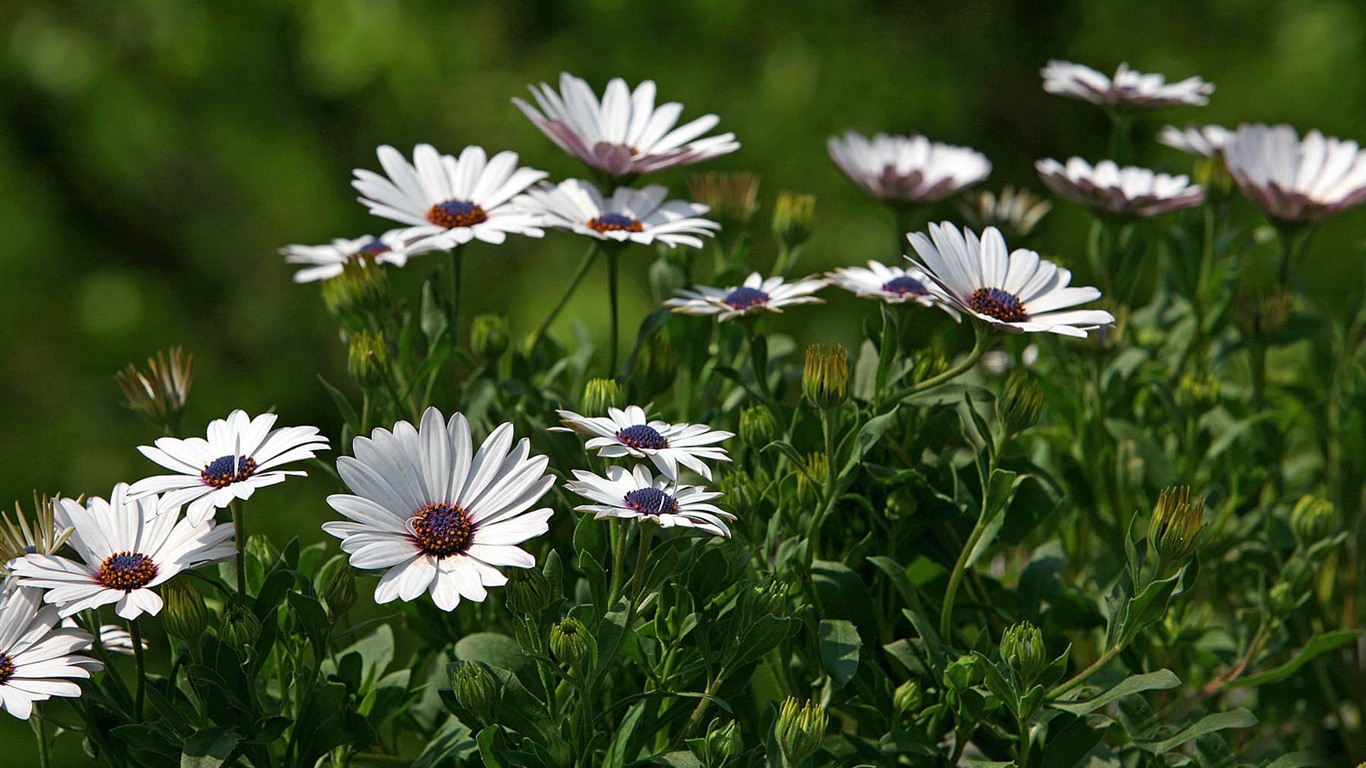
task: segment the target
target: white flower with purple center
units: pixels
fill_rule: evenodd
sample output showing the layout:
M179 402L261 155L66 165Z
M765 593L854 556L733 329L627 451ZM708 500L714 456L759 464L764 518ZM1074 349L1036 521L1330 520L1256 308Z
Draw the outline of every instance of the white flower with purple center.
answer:
M440 153L429 144L416 145L411 163L393 147L383 145L376 152L387 177L365 169L356 169L352 185L361 195L359 200L372 214L400 222L407 226L384 233L383 242L392 249L383 260L402 267L410 256L434 250L448 250L476 239L498 245L510 234L542 237L538 219L515 204L512 199L548 175L543 171L518 167L518 155L508 150L489 158L482 147L467 146L458 158Z
M104 668L100 661L77 654L91 646L92 636L77 628L53 628L59 617L56 608L42 605L40 589L13 589L0 596L0 708L21 719L29 719L34 704L55 697L80 697L81 686L73 680L90 678L91 673Z
M338 474L353 493L328 496L328 504L348 519L324 524L323 531L339 538L353 568L386 571L376 588L375 602L410 601L429 591L439 609L452 610L464 599L482 603L489 587L503 586L508 580L499 567L531 568L536 558L517 545L547 532L551 508L528 510L554 485L544 456L531 456L529 440L523 438L513 445L512 424L501 424L475 452L466 418L458 412L447 422L436 408L427 408L418 428L403 420L391 431L380 428L353 441L354 458L343 455L337 462Z
M289 476L306 476L305 472L276 469L284 464L314 458L317 451L329 449L328 441L315 426L272 428L278 416L268 413L251 419L244 411L235 410L226 418L210 422L206 438L160 438L151 446L138 447L142 454L158 464L177 473L146 478L133 484L128 493L134 498L163 493L161 502L166 508L188 505L187 515L193 526L212 518L215 510L226 507L235 500L249 498L255 489L283 482Z
M1162 128L1157 137L1158 142L1187 153L1205 158L1219 156L1222 152L1224 147L1233 136L1233 131L1218 125L1195 126L1189 125L1183 129L1169 125Z
M1070 310L1066 308L1100 298L1100 291L1093 287L1069 287L1071 273L1025 248L1008 252L1003 236L994 228L987 228L980 239L971 229L960 230L951 223L929 225L930 237L916 232L907 236L921 260L917 264L942 290L947 300L969 314L999 330L1012 333L1043 332L1085 338L1089 329L1115 321L1111 313L1101 310Z
M675 128L684 107L676 102L655 106L656 88L654 81L644 81L632 91L621 78L611 79L600 101L585 81L567 73L561 73L559 93L547 84L528 86L538 107L531 106L517 97L512 100L532 122L559 147L589 166L618 178L645 174L700 162L735 151L739 146L732 132L699 139L720 122L715 114L709 114Z
M365 236L354 240L338 239L327 245L291 245L281 250L287 263L307 265L294 274L293 279L297 284L331 279L342 274L347 264L357 261L365 261L372 264L382 262L391 249L384 243L370 236Z
M58 556L31 554L12 564L20 586L44 589L43 600L57 606L63 618L107 604L116 604L116 614L130 620L144 613L157 615L164 602L152 589L185 570L229 559L235 554L232 526L217 526L209 520L197 525L180 515L178 507L168 508L155 495L134 499L129 494L129 487L123 484L116 485L108 501L94 496L84 506L70 499L59 499L59 517L75 528L68 542L80 558L79 562Z
M822 303L822 299L812 294L828 284L826 279L812 276L789 283L781 277L763 278L759 272L753 272L741 285L722 289L708 286L696 285L693 290L677 289L678 297L663 302L675 312L697 315L718 315L718 321L726 321L736 317L765 312L781 312L783 307L809 303Z
M1051 60L1041 72L1044 80L1044 90L1053 94L1084 100L1103 107L1123 109L1147 109L1180 106L1202 106L1208 104L1208 97L1214 90L1214 86L1198 77L1191 77L1181 81L1168 84L1162 74L1145 74L1130 69L1126 63L1120 64L1113 79L1087 66L1059 60Z
M1347 141L1325 136L1318 131L1311 131L1301 140L1294 128L1287 125L1268 126L1259 124L1241 126L1224 147L1224 157L1228 171L1244 195L1275 219L1288 222L1315 222L1366 201L1366 155L1356 141Z
M637 465L632 471L620 466L608 467L606 478L581 470L574 470L575 482L566 483L565 488L595 503L575 506L576 511L593 513L596 519L612 518L633 519L643 523L654 523L663 528L680 527L692 528L728 538L731 534L726 522L736 517L708 502L722 495L700 486L681 485L666 476L655 477L644 465Z
M1064 198L1100 212L1121 216L1145 218L1202 204L1206 198L1203 186L1191 184L1188 176L1155 173L1149 169L1134 167L1119 167L1111 160L1102 160L1093 167L1081 158L1073 157L1064 165L1053 159L1039 160L1035 167L1046 186Z
M867 267L842 267L826 274L832 283L861 297L875 299L894 304L913 302L925 306L933 306L939 303L932 291L934 285L920 269L889 266L870 259Z
M572 178L553 187L533 188L518 200L524 208L540 215L544 226L568 230L598 239L645 244L659 242L672 247L683 245L701 249L703 242L698 236L711 237L720 227L718 223L699 217L709 210L707 206L682 200L665 200L669 189L658 184L638 189L620 186L608 200L590 183Z
M920 135L894 136L878 133L871 140L854 131L847 131L843 138L831 137L827 140L827 149L832 160L847 177L869 193L883 200L913 202L932 202L944 199L988 177L993 166L983 154L969 148L933 142Z
M713 477L706 461L730 461L726 451L717 444L734 436L731 432L713 429L703 424L678 423L673 424L659 420L650 420L641 407L632 405L624 409L608 407L608 417L586 417L567 410L557 410L565 427L552 427L551 431L569 431L591 436L585 446L587 450L597 450L599 456L607 458L631 457L649 459L665 476L677 480L682 465L709 480Z

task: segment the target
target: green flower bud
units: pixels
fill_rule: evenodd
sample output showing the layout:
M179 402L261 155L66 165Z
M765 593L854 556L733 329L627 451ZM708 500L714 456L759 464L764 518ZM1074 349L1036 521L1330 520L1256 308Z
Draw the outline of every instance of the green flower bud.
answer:
M806 242L813 232L815 196L808 194L800 194L784 191L779 194L776 202L772 224L774 236L788 249L794 249Z
M760 184L760 176L746 172L712 172L690 175L686 181L691 200L705 204L709 207L708 215L726 227L742 227L748 224L758 209L757 195Z
M804 506L809 506L818 501L830 472L829 459L823 451L808 454L804 472L800 471L796 474L797 492L797 499Z
M889 518L896 519L908 517L914 514L918 508L918 499L913 491L904 487L898 487L889 494L886 501L885 512Z
M248 606L234 601L226 607L223 614L220 635L224 642L240 654L245 653L248 648L255 643L261 628L261 623Z
M1331 536L1337 527L1337 513L1333 503L1320 497L1305 495L1297 502L1291 513L1290 519L1291 527L1301 547L1307 550L1313 545Z
M498 315L485 314L477 316L471 321L471 348L479 359L488 364L496 363L508 349L510 332L506 320Z
M671 387L677 375L679 360L679 352L672 342L660 334L655 334L643 346L638 353L634 367L635 381L644 400L648 400Z
M1192 503L1189 486L1171 486L1162 491L1155 506L1148 533L1149 546L1166 562L1176 565L1183 565L1195 551L1199 537L1204 527L1203 518L1205 503L1204 497L1197 497Z
M1294 587L1288 583L1283 581L1277 583L1269 590L1268 597L1271 608L1277 616L1284 616L1294 611L1303 601L1302 596L1296 594Z
M1208 373L1200 374L1189 372L1180 380L1179 389L1182 400L1195 410L1203 412L1208 410L1218 403L1220 394L1220 384L1218 379Z
M625 395L620 385L614 379L594 378L586 381L581 407L586 415L605 415L609 407L621 408L625 403Z
M847 352L841 344L830 347L813 345L807 348L805 355L802 382L804 394L815 406L824 410L831 410L840 406L847 398L847 389L849 378L849 369Z
M768 484L768 473L761 467L755 467L752 474L740 467L732 467L720 478L719 489L727 500L730 510L744 514L754 512L762 497L760 489Z
M347 368L350 375L355 381L366 387L372 387L382 384L386 375L388 364L388 351L387 344L382 334L374 334L364 330L351 335L348 350Z
M765 616L787 617L788 611L788 585L780 580L772 579L762 583L756 584L741 593L740 600L740 621L746 627Z
M894 691L893 700L897 715L904 720L912 719L918 713L921 708L923 697L923 692L918 680L910 679L903 683Z
M757 404L745 408L740 415L740 426L739 433L742 441L751 448L762 448L772 441L776 433L776 423L772 413L765 405Z
M915 359L914 373L914 381L923 381L934 377L948 370L949 363L942 353L927 349L920 352Z
M450 680L453 692L459 704L474 713L485 726L494 723L501 692L497 681L485 663L474 661L459 661L450 674Z
M515 568L508 573L508 582L505 589L506 602L510 609L519 614L536 616L549 605L551 598L551 590L550 583L538 568Z
M338 555L328 561L319 572L315 584L315 589L334 621L354 605L356 597L356 584L354 572L345 556Z
M781 706L774 728L775 739L782 754L784 765L795 768L816 753L822 742L827 723L827 715L820 706L810 701L800 705L795 698L789 697Z
M550 648L555 657L568 665L581 675L589 664L596 649L596 642L581 621L571 617L562 620L552 627L550 635Z
M744 749L743 738L737 723L734 721L730 721L718 728L713 724L706 737L710 753L724 760L740 756Z
M140 371L132 363L114 376L125 396L124 406L138 413L151 422L168 428L177 424L184 410L193 379L193 355L186 355L181 347L173 347L167 352L158 351L155 357L148 359L146 372Z
M189 644L195 643L207 627L208 613L204 600L198 590L184 578L175 578L163 585L160 591L166 606L161 614L165 631L170 635Z
M246 547L246 552L254 557L264 568L268 568L281 558L280 552L266 535L257 534L249 537Z
M1041 631L1030 622L1024 621L1008 627L1005 631L1000 644L1001 656L1020 682L1022 690L1028 688L1037 674L1047 666L1048 660L1046 650Z
M348 329L358 331L366 326L365 316L368 312L382 307L387 303L388 291L388 277L384 267L365 257L355 257L346 263L341 274L322 283L321 291L324 302L330 312L341 320Z
M1028 429L1037 423L1044 401L1044 396L1042 390L1033 376L1025 371L1017 370L1008 375L998 402L998 414L1008 433L1012 435L1018 434Z

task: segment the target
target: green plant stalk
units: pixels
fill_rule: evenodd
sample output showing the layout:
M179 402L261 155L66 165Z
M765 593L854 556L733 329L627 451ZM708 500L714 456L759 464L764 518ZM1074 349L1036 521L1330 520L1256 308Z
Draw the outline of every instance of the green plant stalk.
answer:
M973 326L975 337L974 345L968 356L957 365L937 375L899 391L886 401L896 404L909 397L940 386L962 375L972 369L978 363L994 341L995 335L985 322L974 322Z
M617 375L617 366L619 339L619 261L620 249L614 248L607 253L608 265L608 279L610 314L610 333L608 365L608 377L615 379Z
M1053 701L1057 700L1067 693L1078 687L1103 668L1103 666L1122 650L1122 646L1117 645L1107 650L1090 665L1076 675L1053 690L1045 697L1045 701Z
M828 465L822 496L822 503L818 509L813 512L807 533L807 541L805 565L808 572L814 560L819 544L820 533L824 520L834 504L836 477L836 468L834 451L833 424L829 410L819 409L822 427L824 450Z
M40 703L34 702L32 716L30 720L38 745L38 756L40 768L50 768L50 761L49 750L46 732L45 722L40 712Z
M965 575L968 560L985 532L988 513L989 491L990 478L996 467L996 458L993 453L988 464L988 469L982 480L982 502L979 516L969 537L956 561L950 576L941 610L940 627L941 638L948 640L950 635L952 620L952 611L957 591Z
M623 636L631 631L633 622L637 615L641 600L641 595L644 585L646 567L648 560L649 550L655 531L655 525L647 522L642 524L639 542L639 549L636 566L632 581L632 594L624 625ZM622 646L618 642L617 649Z
M1018 733L1018 741L1016 761L1016 768L1028 768L1029 764L1030 744L1031 740L1028 720L1029 718L1022 714L1016 717Z
M145 650L143 646L139 622L136 617L127 621L134 655L136 680L135 684L134 715L136 722L142 723L144 714L145 688L146 677L145 668Z
M529 348L533 348L544 336L550 326L566 305L590 269L600 250L598 241L594 240L586 251L573 276L566 290L532 335Z
M728 673L724 666L718 670L716 676L708 686L704 694L694 709L686 723L675 738L673 745L676 748L683 743L684 739L699 725L712 697L716 694Z
M245 556L246 537L245 532L245 523L240 500L234 500L230 503L231 513L233 518L236 553L237 594L245 603L246 593Z
M627 526L627 522L621 519L613 518L610 522L613 535L613 556L612 577L608 595L608 611L620 599L623 586L627 545L629 532Z

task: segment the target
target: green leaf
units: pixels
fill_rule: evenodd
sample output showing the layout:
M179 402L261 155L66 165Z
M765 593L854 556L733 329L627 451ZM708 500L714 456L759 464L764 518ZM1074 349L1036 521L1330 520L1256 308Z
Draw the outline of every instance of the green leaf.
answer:
M240 739L235 730L218 727L212 727L198 731L186 740L180 762L181 768L217 768L225 763L232 755Z
M300 621L307 636L314 649L315 658L320 660L326 655L331 626L323 606L317 598L299 592L291 591L286 594L291 608Z
M1270 764L1265 768L1305 768L1324 765L1317 754L1311 751L1303 751L1283 755Z
M617 727L602 763L603 768L624 768L639 749L636 740L636 731L648 705L647 701L641 701L632 706Z
M1234 686L1254 686L1272 683L1284 679L1299 670L1302 666L1318 656L1351 642L1361 635L1362 630L1343 630L1317 634L1290 660L1274 668L1236 679L1230 684Z
M1151 673L1131 676L1094 698L1085 701L1051 702L1048 706L1078 715L1087 714L1123 697L1150 690L1167 690L1179 686L1181 681L1174 673L1165 668Z
M991 546L1005 518L1005 514L1020 478L1015 472L997 468L991 474L981 520L978 524L983 526L983 532L967 558L966 567L970 568Z
M1085 718L1068 715L1060 715L1048 723L1049 737L1043 747L1043 756L1038 768L1074 768L1101 741L1110 722L1099 717Z
M441 306L442 302L438 299L430 279L423 283L421 295L420 326L430 348L437 346L437 341L446 329L448 324L445 309Z
M498 750L496 743L501 732L500 726L490 725L479 732L476 739L480 755L485 768L504 768L504 764L497 757Z
M1257 724L1257 718L1248 710L1243 707L1234 710L1209 715L1181 729L1174 734L1160 741L1136 742L1136 746L1143 750L1157 754L1169 752L1185 743L1202 735L1230 728L1248 728Z
M898 417L899 405L888 412L874 417L864 424L857 434L853 448L844 466L840 470L838 477L844 478L857 468L866 454L878 443L889 429L894 426Z
M531 660L523 654L517 642L509 636L491 632L479 632L462 637L455 645L454 652L457 659L468 661L481 661L492 666L515 671L528 665Z
M410 768L437 768L466 758L478 750L478 745L474 740L469 729L457 717L448 717L445 723L436 733Z
M1170 577L1152 582L1137 596L1130 599L1126 605L1124 615L1119 628L1117 644L1122 647L1127 645L1145 628L1161 619L1164 614L1173 591L1176 587L1181 574L1179 573Z
M819 624L818 631L822 660L826 671L836 683L838 687L844 687L854 676L858 670L860 649L862 641L857 629L848 620L822 620Z

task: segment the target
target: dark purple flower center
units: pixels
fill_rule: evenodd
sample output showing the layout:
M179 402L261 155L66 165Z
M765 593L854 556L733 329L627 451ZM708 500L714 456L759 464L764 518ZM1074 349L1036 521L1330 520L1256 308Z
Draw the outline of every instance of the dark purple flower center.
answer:
M633 425L620 430L616 433L616 437L624 444L632 448L644 450L661 450L669 447L668 441L655 429L647 425Z
M722 301L737 311L743 311L750 308L767 304L771 297L764 291L746 286L737 288L725 297Z
M921 282L911 277L902 275L894 278L884 283L881 290L891 293L894 293L900 296L911 295L920 296L928 294L928 291Z
M127 591L143 588L157 576L158 570L152 559L142 553L125 551L111 555L101 564L97 580L104 588Z
M674 497L654 487L650 487L629 491L623 499L627 507L643 514L655 516L676 513L678 509L678 502Z
M601 215L589 221L587 226L600 233L604 233L612 231L640 232L644 229L640 220L619 213L609 212Z
M361 247L353 254L356 257L367 259L372 261L377 257L392 250L389 246L380 241L373 241Z
M481 206L469 201L449 200L432 206L427 213L427 220L434 225L449 229L461 227L470 227L487 221L487 214Z
M987 315L1003 322L1023 322L1027 320L1028 316L1019 298L1010 292L997 288L980 288L969 297L968 304L974 310L982 314Z
M463 508L447 503L427 504L408 521L408 527L421 551L426 554L441 558L466 552L473 543L475 524Z
M204 483L215 488L222 488L236 482L244 481L253 475L257 468L257 462L250 456L242 457L227 455L211 461L201 472L201 477Z
M15 673L16 667L11 657L6 654L0 653L0 685L6 683Z

